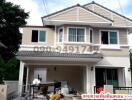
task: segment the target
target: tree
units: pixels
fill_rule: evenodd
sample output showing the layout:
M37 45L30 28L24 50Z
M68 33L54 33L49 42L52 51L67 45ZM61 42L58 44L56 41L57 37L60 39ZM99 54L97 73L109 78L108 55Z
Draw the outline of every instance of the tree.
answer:
M15 54L18 50L21 38L21 34L19 30L19 27L24 26L26 23L25 19L29 18L28 17L28 13L25 12L24 9L20 8L21 7L10 2L6 2L5 0L0 0L0 42L1 42L8 47L6 48L0 48L0 80L2 80L2 78L9 79L17 79L18 77L18 71L19 69L18 62L19 64L18 60L16 60L14 52Z
M5 50L6 49L1 49L0 52L3 58L5 59L9 59L14 56L12 52L17 52L17 50L18 50L21 38L21 35L19 31L19 27L20 27L26 24L25 18L26 20L28 17L28 13L25 13L23 8L22 10L20 7L21 6L15 5L14 4L10 2L6 2L5 0L1 0L0 3L0 41L9 48Z
M14 80L18 79L18 75L19 71L18 69L19 69L18 65L19 63L15 57L11 58L12 59L5 61L0 55L0 67L1 65L0 70L0 82L1 84L3 80L9 80L7 79Z

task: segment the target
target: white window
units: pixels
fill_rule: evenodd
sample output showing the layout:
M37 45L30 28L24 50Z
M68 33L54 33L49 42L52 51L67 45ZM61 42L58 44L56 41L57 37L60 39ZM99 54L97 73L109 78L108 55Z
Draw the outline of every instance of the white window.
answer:
M63 28L59 28L58 31L58 42L63 42L63 32L64 32Z
M118 44L118 36L117 31L101 31L101 44Z
M46 31L44 31L32 30L32 42L45 42L46 40Z
M69 28L69 42L84 42L85 40L85 29L84 28L80 28L76 27L78 28Z

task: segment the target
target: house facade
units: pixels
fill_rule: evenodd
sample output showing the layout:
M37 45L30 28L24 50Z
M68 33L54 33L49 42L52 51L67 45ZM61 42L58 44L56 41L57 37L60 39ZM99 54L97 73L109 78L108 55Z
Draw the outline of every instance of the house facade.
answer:
M22 39L22 43L20 46L18 54L17 52L17 57L20 61L19 84L19 92L21 95L24 83L23 80L24 69L26 68L27 75L26 78L26 86L33 81L34 78L41 78L42 83L47 82L59 81L67 83L69 87L73 88L78 91L82 93L94 93L94 87L97 86L101 87L106 84L109 84L115 86L124 87L128 87L132 86L131 83L131 72L129 56L128 34L131 33L132 24L132 20L127 18L126 17L115 12L97 3L93 2L82 6L78 4L76 5L48 15L43 17L42 18L43 26L24 26L23 29ZM26 87L27 91L29 89Z

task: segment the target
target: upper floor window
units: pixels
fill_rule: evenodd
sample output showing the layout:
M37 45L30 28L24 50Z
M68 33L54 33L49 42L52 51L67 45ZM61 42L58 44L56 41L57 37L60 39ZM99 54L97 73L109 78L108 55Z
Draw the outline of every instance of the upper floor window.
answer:
M59 28L58 31L58 42L62 42L63 40L63 28Z
M76 27L78 28L69 28L69 42L84 42L85 40L84 41L85 33L85 29L84 28L80 28Z
M118 40L117 31L101 31L101 44L118 44Z
M46 40L46 32L45 31L33 30L32 31L32 42L45 42Z

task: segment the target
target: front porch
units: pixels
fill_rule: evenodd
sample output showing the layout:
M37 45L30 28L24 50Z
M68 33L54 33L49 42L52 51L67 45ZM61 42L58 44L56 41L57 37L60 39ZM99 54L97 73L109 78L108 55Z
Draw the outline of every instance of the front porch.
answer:
M70 89L68 90L72 89L78 92L79 93L94 93L95 80L96 79L92 77L95 77L95 64L102 59L102 55L97 53L93 54L76 54L64 53L42 52L26 51L22 51L17 54L18 55L17 58L21 60L20 66L19 81L19 95L21 95L23 90L22 86L24 85L23 82L24 67L25 67L27 71L26 80L26 91L28 91L28 84L32 84L33 80L34 79L39 77L40 79L41 77L41 83L43 83L59 81L66 84L62 84L64 85L68 85L66 86ZM64 86L60 87L63 88L63 87Z
M126 81L127 81L125 75L126 74L125 69L127 68L123 67L116 67L111 65L107 66L101 66L97 65L99 64L98 62L103 60L103 59L102 55L98 53L88 54L72 54L68 53L48 52L43 52L25 51L21 51L17 53L17 58L21 60L20 66L19 81L19 95L22 95L23 89L23 85L27 86L26 87L25 90L28 91L29 91L29 89L28 85L33 83L34 78L41 79L41 83L44 84L51 82L61 82L61 88L63 91L63 88L67 87L68 89L68 94L70 94L70 91L73 90L81 94L84 93L93 93L95 92L94 89L95 86L112 85L116 84L116 86L120 86L123 87L127 86ZM26 76L26 80L25 84L23 84L24 68L25 68L27 73ZM51 93L51 89L53 93L53 88L48 89Z

